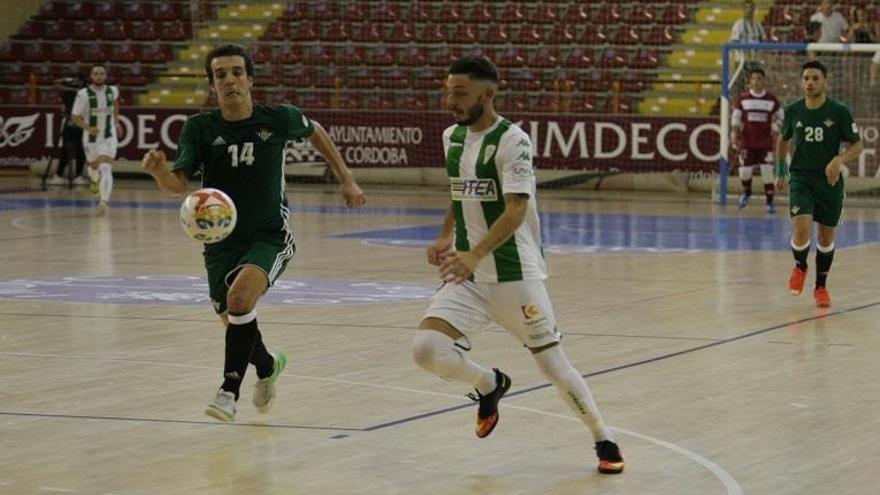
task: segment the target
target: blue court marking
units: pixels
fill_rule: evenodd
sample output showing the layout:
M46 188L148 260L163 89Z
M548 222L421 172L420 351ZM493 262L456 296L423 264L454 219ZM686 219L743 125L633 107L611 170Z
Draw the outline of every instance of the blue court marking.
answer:
M804 323L846 314L880 306L880 301L870 303L847 309L824 313L764 328L736 336L649 358L581 375L585 378L593 377L667 360L707 349L713 348ZM364 431L374 431L384 429L462 409L475 406L476 402L469 402L435 410L366 427ZM514 397L554 386L549 383L544 383L505 394L505 398Z
M790 247L791 221L785 217L770 217L764 218L744 217L652 216L646 215L546 213L541 215L543 241L548 252L575 253L602 251L687 252L716 251L788 251ZM332 237L357 239L379 244L411 246L425 246L433 240L439 231L439 225L419 225L332 235ZM865 221L847 221L837 228L835 245L842 248L868 243L880 242L880 223Z
M550 212L541 214L542 234L546 249L551 252L576 253L608 251L680 252L725 251L788 251L791 228L789 218L784 215L763 217L727 216L668 216ZM330 237L357 239L379 244L424 246L434 239L439 227L435 225L421 225L338 234ZM353 209L339 206L293 205L294 214L319 214L399 217L404 216L416 216L442 218L447 211L441 208L393 207L370 207ZM880 242L880 222L847 218L837 229L835 244L841 248ZM94 208L94 199L48 199L22 198L18 199L0 199L0 211L46 208ZM114 208L177 209L180 203L171 201L113 201Z

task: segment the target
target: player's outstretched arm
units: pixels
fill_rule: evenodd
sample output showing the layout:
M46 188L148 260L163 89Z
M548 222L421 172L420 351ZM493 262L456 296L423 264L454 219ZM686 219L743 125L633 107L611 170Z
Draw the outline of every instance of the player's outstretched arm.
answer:
M353 207L358 207L366 204L366 197L364 193L358 185L353 175L345 163L338 149L321 125L313 121L315 131L309 139L311 143L315 148L326 160L337 179L342 184L342 193L347 205Z
M142 169L153 177L160 189L176 196L183 194L186 190L188 183L186 177L182 171L172 172L168 169L168 165L164 152L160 150L150 150L144 156L142 160Z

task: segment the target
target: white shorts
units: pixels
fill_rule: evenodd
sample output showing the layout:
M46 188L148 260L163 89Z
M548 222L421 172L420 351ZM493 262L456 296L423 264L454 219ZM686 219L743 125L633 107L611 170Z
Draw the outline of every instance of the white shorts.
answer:
M527 280L499 283L476 283L468 281L461 284L446 283L435 294L423 318L437 318L445 321L465 335L484 329L493 321L510 332L524 345L531 348L539 347L558 342L561 336L556 327L556 319L544 281L540 280Z
M104 155L115 159L117 150L117 140L114 136L113 138L99 139L94 142L89 142L89 135L85 131L83 134L83 143L85 155L88 162L94 162L99 156Z

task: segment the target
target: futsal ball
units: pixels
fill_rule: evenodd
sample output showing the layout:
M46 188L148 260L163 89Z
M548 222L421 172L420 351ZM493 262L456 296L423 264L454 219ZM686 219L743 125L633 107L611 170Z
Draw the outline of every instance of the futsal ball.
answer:
M237 219L237 213L235 205L229 196L220 190L211 188L203 188L189 194L182 203L179 215L179 221L185 233L193 239L209 244L218 242L226 238L234 229Z

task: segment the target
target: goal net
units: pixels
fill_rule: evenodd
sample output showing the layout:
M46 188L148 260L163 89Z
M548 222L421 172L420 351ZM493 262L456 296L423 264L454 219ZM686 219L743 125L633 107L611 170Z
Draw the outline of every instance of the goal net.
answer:
M739 165L737 157L730 149L731 116L736 96L747 89L749 69L760 66L766 73L767 90L775 94L784 107L802 97L800 82L802 64L809 59L820 59L828 68L828 95L847 103L860 130L865 149L859 159L849 164L844 172L848 197L862 197L880 201L880 159L877 155L880 124L880 44L804 43L730 43L723 46L720 115L721 139L721 154L718 187L713 199L724 205L729 195L738 193L738 180L729 180Z

